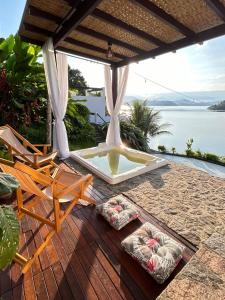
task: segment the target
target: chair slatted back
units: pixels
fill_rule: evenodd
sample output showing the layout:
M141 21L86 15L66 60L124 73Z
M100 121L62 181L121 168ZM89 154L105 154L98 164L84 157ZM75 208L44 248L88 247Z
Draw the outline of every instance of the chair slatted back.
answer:
M54 179L49 176L42 173L22 163L17 161L14 166L14 168L23 172L29 175L32 179L34 181L40 184L45 186L48 185L52 184L52 183Z
M17 178L17 179L20 183L20 186L22 190L27 192L41 197L45 196L43 192L41 190L35 183L31 178L31 177L23 172L12 167L7 165L1 164L0 163L0 168L1 168L3 172L8 173L12 175Z

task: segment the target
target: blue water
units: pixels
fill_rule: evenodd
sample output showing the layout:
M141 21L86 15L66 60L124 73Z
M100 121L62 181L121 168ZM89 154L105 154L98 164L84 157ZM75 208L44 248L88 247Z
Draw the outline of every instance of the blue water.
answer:
M218 155L225 156L225 112L215 112L207 110L206 106L197 107L187 106L177 106L171 107L163 106L153 108L161 111L162 123L168 123L173 124L168 128L173 135L163 135L155 137L154 139L150 141L150 148L157 149L158 145L164 145L167 149L171 150L172 147L175 147L177 152L182 153L186 150L186 143L189 138L193 138L194 141L193 146L194 151L199 149L205 152L212 152Z

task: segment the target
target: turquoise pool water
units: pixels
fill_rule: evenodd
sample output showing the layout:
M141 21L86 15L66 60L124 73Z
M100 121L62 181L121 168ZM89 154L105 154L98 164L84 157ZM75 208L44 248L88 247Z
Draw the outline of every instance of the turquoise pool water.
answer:
M113 176L118 175L136 168L141 167L147 163L147 160L140 158L134 157L134 155L130 155L122 151L116 150L112 150L99 152L96 154L91 154L85 155L82 157L91 163L101 171L107 175Z

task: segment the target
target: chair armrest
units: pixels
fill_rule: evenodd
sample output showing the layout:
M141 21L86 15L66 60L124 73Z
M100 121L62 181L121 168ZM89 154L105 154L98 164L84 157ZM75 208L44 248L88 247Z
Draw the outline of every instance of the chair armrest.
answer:
M26 153L14 154L14 156L42 156L43 155L42 152L38 152L40 153Z
M43 147L43 154L46 155L47 154L47 150L50 146L51 148L51 144L33 144L33 146L38 147Z
M32 144L36 147L42 147L46 146L47 147L51 147L51 144Z
M39 156L43 156L43 153L41 152L37 153L26 153L14 154L15 157L33 157L34 161L33 162L36 166L37 162L37 157Z

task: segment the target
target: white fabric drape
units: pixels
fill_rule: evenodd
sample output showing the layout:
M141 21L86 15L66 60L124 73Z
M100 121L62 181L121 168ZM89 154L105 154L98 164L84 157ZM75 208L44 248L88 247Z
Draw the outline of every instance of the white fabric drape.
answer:
M121 138L120 135L119 114L123 101L126 89L128 78L129 69L129 65L126 66L118 69L118 91L115 108L113 104L112 84L112 80L110 67L109 65L105 65L104 73L105 75L105 82L106 100L107 108L111 118L110 119L110 123L108 128L106 140L106 144L112 146L118 146L122 144Z
M61 158L67 158L69 155L69 150L68 139L66 130L65 125L63 120L65 115L68 101L68 67L67 56L61 53L54 53L54 49L52 40L50 37L46 42L43 47L43 54L45 74L46 78L49 97L50 102L53 113L55 119L53 131L53 136L56 136L53 139L53 148L57 149L58 153Z

